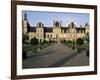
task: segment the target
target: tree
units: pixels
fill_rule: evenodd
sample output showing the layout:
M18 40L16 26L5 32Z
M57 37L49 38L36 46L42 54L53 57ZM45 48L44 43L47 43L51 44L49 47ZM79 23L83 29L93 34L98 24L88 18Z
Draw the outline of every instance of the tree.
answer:
M60 41L64 44L66 44L66 40L64 39Z
M71 47L72 46L72 42L73 41L70 40L66 41L67 45L67 46Z
M48 42L49 41L43 40L43 44L47 44Z
M76 44L80 46L83 45L84 41L82 38L78 38L76 41Z
M38 39L34 38L33 37L30 41L31 45L37 45L38 43Z
M45 40L43 40L44 47L46 48L49 43L49 41Z
M82 38L78 38L76 41L76 43L78 46L78 52L82 51L81 50L81 47L80 49L81 45L85 44L84 43L84 40Z
M67 43L71 44L73 42L70 40L68 40Z
M36 45L38 45L38 39L34 38L33 37L30 41L30 43L33 47L33 52L36 52Z

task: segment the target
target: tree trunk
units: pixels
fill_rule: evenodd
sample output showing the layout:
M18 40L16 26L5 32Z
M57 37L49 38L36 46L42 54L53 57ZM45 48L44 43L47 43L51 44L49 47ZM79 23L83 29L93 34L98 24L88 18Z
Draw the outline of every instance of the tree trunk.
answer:
M37 53L37 50L35 49L37 49L35 45L34 44L32 51L33 49L33 53Z

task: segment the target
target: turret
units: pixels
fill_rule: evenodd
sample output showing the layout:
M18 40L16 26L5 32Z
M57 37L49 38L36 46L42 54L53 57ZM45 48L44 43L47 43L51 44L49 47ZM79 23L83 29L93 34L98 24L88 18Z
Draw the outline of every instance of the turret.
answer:
M74 22L71 22L71 28L75 28L76 26Z
M28 14L24 13L24 17L23 24L23 32L25 35L28 31L28 26L27 15Z
M54 27L61 27L60 23L61 22L57 21L54 23Z
M40 28L45 26L40 22L37 24L37 27L41 27Z
M27 14L25 12L24 16L24 20L27 20Z

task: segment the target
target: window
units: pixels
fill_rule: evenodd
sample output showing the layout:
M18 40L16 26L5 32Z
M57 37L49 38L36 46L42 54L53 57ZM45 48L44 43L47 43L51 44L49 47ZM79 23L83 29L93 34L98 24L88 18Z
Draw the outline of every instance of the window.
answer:
M52 35L51 33L51 37L52 39Z
M74 37L74 35L71 36Z
M39 34L37 34L37 37L39 37Z
M49 34L47 34L46 37L49 38Z
M42 34L41 37L43 37Z

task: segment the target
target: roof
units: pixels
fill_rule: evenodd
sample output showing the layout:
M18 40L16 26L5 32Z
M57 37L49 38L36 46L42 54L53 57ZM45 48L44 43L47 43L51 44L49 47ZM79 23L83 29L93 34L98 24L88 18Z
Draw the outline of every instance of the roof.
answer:
M85 28L83 28L77 27L76 30L77 32L82 31L80 32L84 31L85 33Z
M61 30L65 30L64 31L65 34L66 30L68 30L68 27L61 27Z
M50 27L44 27L44 32L52 32L52 29L54 28ZM36 27L29 27L29 32L36 32Z
M52 32L53 30L53 28L51 27L44 27L44 32Z
M28 32L36 32L36 27L30 27L30 31Z
M44 32L53 32L53 27L44 27ZM29 32L36 32L36 27L30 27L32 26L28 27L29 28ZM76 30L77 32L82 31L80 32L85 31L85 28L76 27ZM64 34L68 29L68 27L61 27L61 30L64 30Z

